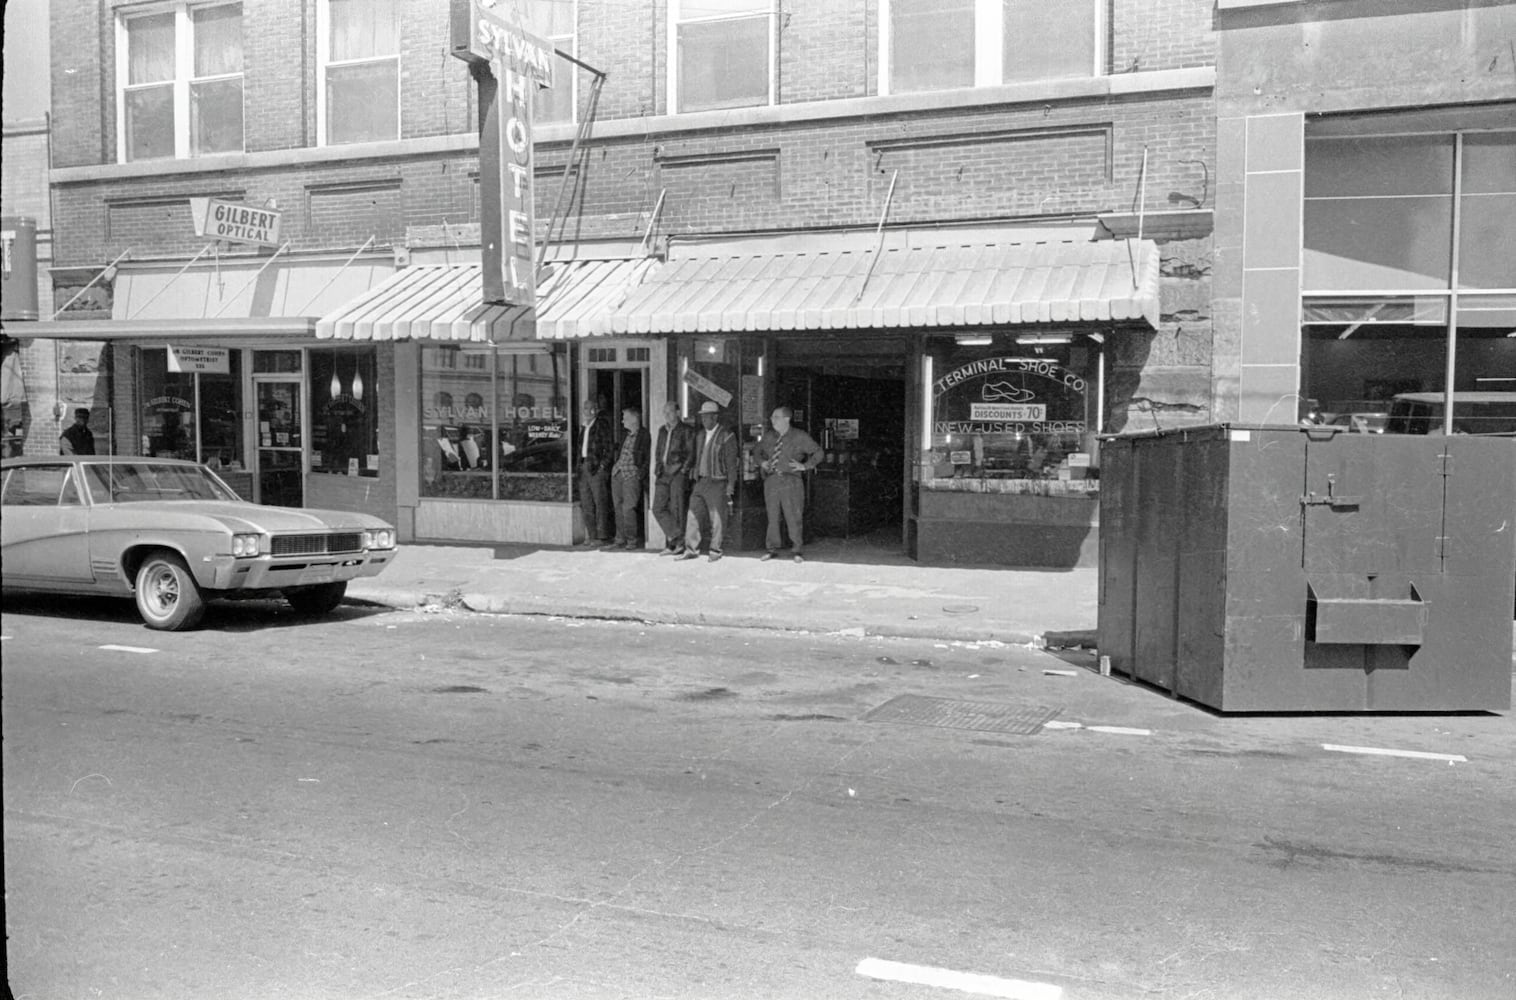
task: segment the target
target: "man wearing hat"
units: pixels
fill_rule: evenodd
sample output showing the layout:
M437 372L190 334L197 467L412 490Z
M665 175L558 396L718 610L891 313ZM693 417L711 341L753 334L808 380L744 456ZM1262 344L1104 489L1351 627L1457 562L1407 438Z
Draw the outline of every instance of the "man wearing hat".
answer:
M91 412L89 408L79 408L74 411L75 422L61 433L59 444L59 453L63 455L95 455L94 436L88 425Z
M695 481L686 519L684 560L698 558L701 536L699 518L702 511L709 517L711 528L709 560L713 562L721 559L724 530L729 504L734 496L740 472L740 456L735 434L719 423L720 406L711 399L702 403L699 413L703 430L697 434L696 448Z

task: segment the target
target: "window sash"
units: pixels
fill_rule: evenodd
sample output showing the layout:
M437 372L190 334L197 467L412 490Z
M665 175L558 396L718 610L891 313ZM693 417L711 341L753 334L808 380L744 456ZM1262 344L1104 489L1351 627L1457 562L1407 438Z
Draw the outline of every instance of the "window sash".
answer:
M186 159L216 153L240 152L246 149L241 95L243 78L241 33L242 3L200 4L178 3L167 9L159 8L148 14L119 15L116 22L117 58L117 160L121 163L160 158ZM171 73L162 79L148 80L137 78L153 74L134 53L133 36L143 24L154 21L172 25ZM225 23L231 18L223 16L220 30L209 29L206 34L222 39L222 59L206 68L225 69L235 60L237 70L197 76L197 23L208 11L226 16L235 10L235 32ZM205 84L228 84L235 81L238 94L234 113L224 85L215 89L222 91L219 114L231 121L212 122L196 117L200 100L196 87ZM149 121L141 120L154 90L166 91L167 121L162 106ZM235 57L228 56L229 37L236 34ZM218 137L211 142L203 138L212 133ZM144 135L142 128L152 128L152 135ZM164 62L162 53L154 62Z
M667 92L671 113L750 107L772 106L776 99L775 3L771 0L671 0L668 21ZM711 37L706 29L750 22L762 22L764 42L762 49L764 86L760 95L756 89L734 89L727 93L705 94L692 90L699 72L697 64L686 61L687 41L705 43ZM701 83L717 88L729 75L715 70L728 67L726 62L720 67L708 67Z
M398 140L401 136L401 60L400 47L401 27L398 3L393 0L322 0L317 6L318 66L317 141L319 146ZM393 95L393 101L386 101L383 109L367 104L366 124L357 125L340 105L343 96L340 86L333 88L333 79L352 78L352 71L389 67L382 82ZM346 38L333 36L344 31L343 25L334 23L333 8L339 12L348 11L387 14L387 25L374 24L368 25L372 52L357 51L353 47L360 35L350 25ZM379 48L392 48L387 52L378 52Z
M1105 3L1100 0L951 0L934 4L921 0L883 0L880 19L878 92L881 96L969 87L990 87L1033 80L1100 76L1105 58ZM1040 14L1044 20L1062 15L1088 27L1088 37L1077 50L1088 60L1041 58L1042 73L1030 74L1026 63L1014 59L1017 49L1006 30ZM943 35L944 20L966 6L971 8L972 26L961 44L968 66L949 78L931 76L932 59L917 60L896 73L896 51L921 54L919 31L923 27ZM917 29L899 30L896 13L923 22ZM1066 19L1046 28L1055 36L1067 30ZM1051 44L1030 47L1037 52L1067 47ZM1014 6L1008 18L1006 6Z

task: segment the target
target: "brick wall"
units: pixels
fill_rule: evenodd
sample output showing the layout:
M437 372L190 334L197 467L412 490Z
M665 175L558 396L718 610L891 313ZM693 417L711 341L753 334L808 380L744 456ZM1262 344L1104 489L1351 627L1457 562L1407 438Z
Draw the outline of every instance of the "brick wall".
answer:
M1176 69L1214 65L1216 58L1216 45L1212 27L1214 0L1109 0L1108 71L1114 73Z

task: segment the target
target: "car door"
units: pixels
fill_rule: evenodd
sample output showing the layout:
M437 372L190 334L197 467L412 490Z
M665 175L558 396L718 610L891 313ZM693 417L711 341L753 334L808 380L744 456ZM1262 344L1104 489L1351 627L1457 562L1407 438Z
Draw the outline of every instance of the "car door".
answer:
M18 465L7 469L0 491L0 556L3 560L5 583L12 586L88 587L93 579L89 561L88 514L73 466L63 464Z

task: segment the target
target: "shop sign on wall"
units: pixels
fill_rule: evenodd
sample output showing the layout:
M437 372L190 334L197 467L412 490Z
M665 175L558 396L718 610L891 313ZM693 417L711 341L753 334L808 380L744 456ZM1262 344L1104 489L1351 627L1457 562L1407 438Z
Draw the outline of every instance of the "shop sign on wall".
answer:
M178 345L167 345L168 357L167 363L169 372L178 373L203 373L230 374L229 349L198 347Z
M209 239L266 246L278 246L281 215L278 211L210 198L189 198L195 234Z

